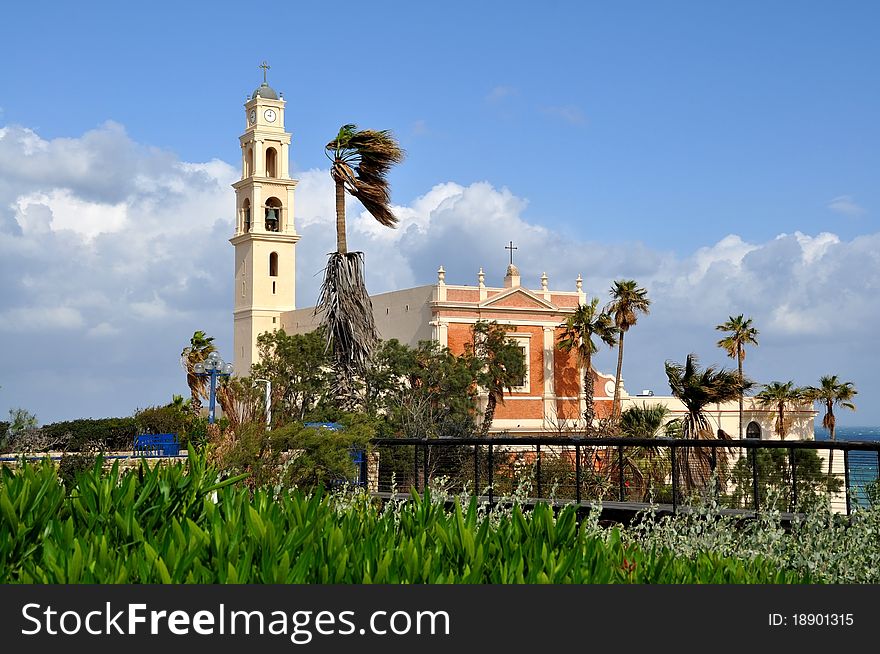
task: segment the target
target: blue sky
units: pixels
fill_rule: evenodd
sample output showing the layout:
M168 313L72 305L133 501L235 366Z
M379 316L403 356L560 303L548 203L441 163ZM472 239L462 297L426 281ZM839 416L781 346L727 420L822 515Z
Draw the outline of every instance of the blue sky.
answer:
M583 271L589 291L603 295L611 278L636 277L656 293L655 313L644 321L644 344L632 333L624 373L630 390L664 390L661 361L695 351L707 362L727 363L714 348L714 326L732 312L753 315L764 337L749 362L760 381L779 379L814 384L820 374L836 372L862 389L859 412L843 422L879 422L880 412L863 399L880 390L869 324L876 324L880 143L877 27L880 11L875 3L761 2L712 3L694 2L551 3L331 3L149 3L15 4L5 9L0 84L0 218L5 289L0 292L0 330L15 344L0 376L0 416L13 406L29 407L43 422L82 415L122 415L185 390L175 358L193 328L206 328L228 347L231 336L231 169L237 162L243 100L261 80L260 60L270 61L270 82L287 98L287 127L293 132L292 165L301 180L301 298L308 297L328 242L322 193L323 146L345 121L396 132L409 157L392 174L394 201L416 216L392 238L353 226L352 245L366 251L372 292L429 281L443 262L450 282L471 282L478 266L502 268L506 241L518 238L525 283L534 285L543 270L566 284ZM427 222L449 198L461 198L459 223ZM174 247L194 239L203 244L181 265ZM486 243L461 252L450 244L463 234ZM146 353L155 370L133 373L138 353Z

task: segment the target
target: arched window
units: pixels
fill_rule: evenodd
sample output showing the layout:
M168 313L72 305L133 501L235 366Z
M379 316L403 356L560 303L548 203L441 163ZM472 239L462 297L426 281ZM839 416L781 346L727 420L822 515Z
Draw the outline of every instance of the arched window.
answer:
M254 156L253 149L249 147L247 151L246 158L246 176L249 177L254 174Z
M278 254L275 252L271 252L269 256L269 277L278 277Z
M271 147L266 149L266 173L267 177L277 177L277 153L275 149Z
M282 218L282 203L277 197L271 197L266 200L265 219L265 230L268 232L279 232L282 228L281 222Z
M752 421L747 425L746 434L746 438L751 439L761 439L762 431L760 426L756 421Z
M242 229L245 234L251 231L251 211L250 200L247 198L245 198L242 205Z

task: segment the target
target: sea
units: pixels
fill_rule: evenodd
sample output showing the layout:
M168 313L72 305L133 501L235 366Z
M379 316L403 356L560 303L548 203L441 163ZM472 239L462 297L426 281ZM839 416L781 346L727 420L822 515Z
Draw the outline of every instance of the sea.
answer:
M838 426L835 431L836 440L859 441L880 441L880 427L876 426ZM817 420L818 425L814 431L815 440L829 440L828 431L821 427L821 419Z
M880 457L873 452L850 452L850 483L851 499L854 507L868 507L871 503L868 496L868 486L880 477ZM880 427L874 426L838 426L835 431L836 440L875 442L880 441ZM815 440L829 440L828 431L820 426L814 430Z

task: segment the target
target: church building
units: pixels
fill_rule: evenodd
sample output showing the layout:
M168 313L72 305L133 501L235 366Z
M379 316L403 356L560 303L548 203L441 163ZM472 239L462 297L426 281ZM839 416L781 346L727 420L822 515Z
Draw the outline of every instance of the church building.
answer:
M372 296L375 322L381 337L414 346L423 340L434 340L460 355L471 338L471 326L479 320L494 321L508 328L510 336L523 350L528 369L521 384L513 389L497 407L491 431L520 435L560 435L583 428L584 397L583 377L574 352L564 354L556 347L565 321L587 298L580 274L568 290L552 289L547 275L543 273L539 290L523 287L519 270L513 262L514 244L509 243L510 261L500 286L486 285L486 272L480 268L474 285L447 285L445 269L439 266L436 283ZM296 248L300 238L295 228L294 198L297 181L291 178L288 165L291 134L285 131L285 99L267 84L265 62L263 83L249 95L244 105L245 132L239 137L241 149L241 179L235 183L236 217L234 236L230 239L235 251L234 320L234 368L244 375L258 359L257 336L282 327L287 333L306 333L318 327L313 307L296 309ZM750 437L772 438L775 415L746 397L744 425ZM610 415L615 383L614 376L594 371L594 407L598 419ZM621 387L622 406L665 404L674 418L685 414L684 407L677 398L645 392L632 397ZM734 402L712 407L708 413L717 427L735 436L739 429L738 404ZM815 413L809 405L791 413L791 438L811 438Z

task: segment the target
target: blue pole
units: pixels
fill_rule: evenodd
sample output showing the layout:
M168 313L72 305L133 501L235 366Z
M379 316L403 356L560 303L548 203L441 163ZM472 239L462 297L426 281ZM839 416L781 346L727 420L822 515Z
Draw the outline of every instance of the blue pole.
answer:
M210 384L209 407L209 424L214 424L215 420L215 388L217 371L213 369L210 372Z

